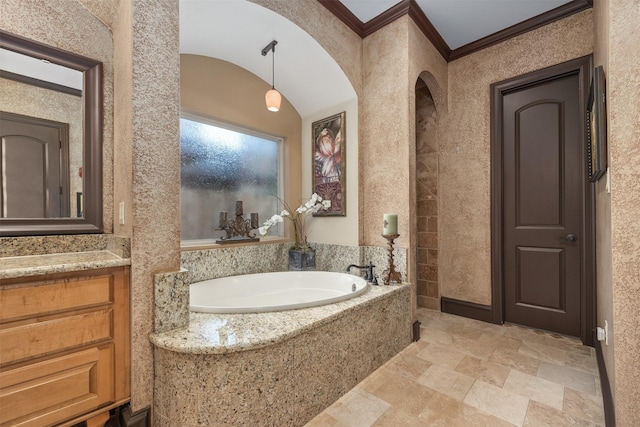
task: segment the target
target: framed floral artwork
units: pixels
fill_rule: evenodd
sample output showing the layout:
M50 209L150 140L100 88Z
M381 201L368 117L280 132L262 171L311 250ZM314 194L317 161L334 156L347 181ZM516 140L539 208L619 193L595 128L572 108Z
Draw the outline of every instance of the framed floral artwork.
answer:
M606 120L605 79L602 65L594 69L587 106L587 146L589 173L589 177L590 181L594 182L601 178L606 171L607 167L607 139Z
M331 201L331 208L312 214L316 216L346 216L346 159L345 154L346 132L346 112L340 113L312 123L312 137L313 141L312 160L313 175L312 180L312 190L324 199Z

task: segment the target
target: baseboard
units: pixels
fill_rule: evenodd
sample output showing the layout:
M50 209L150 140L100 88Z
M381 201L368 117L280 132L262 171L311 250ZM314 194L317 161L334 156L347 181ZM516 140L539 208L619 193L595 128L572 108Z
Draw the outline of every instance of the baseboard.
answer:
M488 322L492 322L493 316L491 305L484 305L445 297L441 297L441 311L447 313L483 321Z
M615 427L616 424L615 419L615 410L613 398L607 372L602 350L602 342L594 339L596 355L599 373L604 407L605 423L606 427Z

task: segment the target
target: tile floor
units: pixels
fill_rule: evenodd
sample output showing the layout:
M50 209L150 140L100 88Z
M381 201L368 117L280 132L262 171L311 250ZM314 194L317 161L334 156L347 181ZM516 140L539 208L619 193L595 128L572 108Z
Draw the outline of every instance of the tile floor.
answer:
M308 423L306 427L351 426L491 426L604 426L604 416L600 383L594 349L581 345L579 340L513 325L499 326L426 309L418 309L422 338L409 346Z

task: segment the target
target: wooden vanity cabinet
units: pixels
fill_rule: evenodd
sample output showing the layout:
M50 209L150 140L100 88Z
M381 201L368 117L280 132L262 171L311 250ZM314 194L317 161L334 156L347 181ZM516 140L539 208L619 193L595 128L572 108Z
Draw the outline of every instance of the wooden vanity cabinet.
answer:
M0 285L0 426L46 426L63 424L68 421L79 422L127 402L130 396L129 266L13 279L3 279Z

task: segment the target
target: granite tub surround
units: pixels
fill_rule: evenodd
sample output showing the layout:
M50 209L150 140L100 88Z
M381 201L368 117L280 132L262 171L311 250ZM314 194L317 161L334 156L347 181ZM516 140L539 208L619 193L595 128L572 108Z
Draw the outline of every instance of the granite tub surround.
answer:
M276 243L270 244L245 246L200 250L184 250L181 254L181 271L158 274L154 278L154 292L155 304L154 329L156 333L187 326L189 322L189 285L199 281L244 274L279 271L286 271L288 264L288 250L291 243ZM324 271L344 272L349 264L363 265L372 262L376 267L374 271L379 279L388 265L388 253L386 248L378 247L358 247L324 244L314 244L316 251L317 270ZM403 248L394 248L396 270L401 272L406 281L407 261L407 250ZM362 273L354 270L355 274Z
M189 327L152 335L151 339L155 346L155 386L154 405L156 426L229 425L252 425L258 420L265 426L299 426L305 423L409 344L410 340L410 285L384 287L371 287L367 293L354 299L330 305L282 312L230 315L191 313Z

